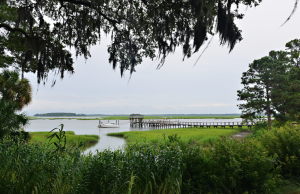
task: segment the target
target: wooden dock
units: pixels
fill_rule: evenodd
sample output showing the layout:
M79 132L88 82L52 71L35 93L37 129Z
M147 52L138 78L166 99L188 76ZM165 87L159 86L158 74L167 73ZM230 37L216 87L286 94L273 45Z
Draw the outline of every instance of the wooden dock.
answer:
M209 128L214 127L212 128L222 127L220 128L230 127L232 128L236 126L239 127L247 126L249 130L255 124L253 123L231 122L183 122L179 121L161 120L146 120L140 119L138 120L130 120L130 126L133 127L144 127L163 128L185 128L190 127L201 128L205 128L203 127Z

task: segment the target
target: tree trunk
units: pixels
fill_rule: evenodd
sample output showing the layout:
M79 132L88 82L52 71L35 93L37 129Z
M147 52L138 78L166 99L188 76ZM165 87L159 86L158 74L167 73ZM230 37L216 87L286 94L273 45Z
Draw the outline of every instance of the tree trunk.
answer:
M23 64L22 62L21 71L21 79L22 81L24 77L24 73Z
M266 88L267 100L267 110L268 124L268 129L271 130L271 121L270 106L269 102L270 100L269 93L269 89L268 84Z
M268 123L268 127L269 125L268 129L271 130L271 121L270 110L270 106L268 106L267 109Z

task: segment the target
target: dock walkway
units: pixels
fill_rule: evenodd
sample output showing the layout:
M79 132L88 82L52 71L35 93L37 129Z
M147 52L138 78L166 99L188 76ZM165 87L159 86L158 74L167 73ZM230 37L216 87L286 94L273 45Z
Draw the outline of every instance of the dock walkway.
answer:
M183 122L179 121L161 120L147 120L133 121L133 119L130 123L130 126L135 127L145 127L164 128L179 128L194 127L205 128L203 127L209 128L213 127L214 128L220 127L222 128L229 127L233 128L234 126L241 127L246 126L249 130L255 124L253 123L231 122Z

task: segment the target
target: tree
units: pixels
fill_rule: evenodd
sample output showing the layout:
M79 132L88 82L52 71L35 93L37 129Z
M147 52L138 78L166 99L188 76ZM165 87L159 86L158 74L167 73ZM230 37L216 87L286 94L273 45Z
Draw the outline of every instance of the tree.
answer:
M183 48L183 58L189 57L198 50L208 39L210 35L219 34L221 45L228 44L230 52L238 42L242 40L241 30L235 24L235 19L242 19L244 15L239 12L239 5L256 6L263 0L212 0L208 1L198 0L165 0L161 1L153 0L103 0L99 1L87 0L0 0L0 29L5 30L5 36L9 39L22 39L21 44L18 48L24 47L22 62L37 65L29 71L37 70L38 82L47 77L49 71L55 69L63 75L64 71L73 72L73 62L70 54L64 47L74 47L76 51L76 56L82 55L87 59L90 55L89 50L90 46L95 45L101 39L101 32L111 35L112 43L108 48L109 60L114 69L119 66L122 76L127 69L133 74L137 65L141 63L144 57L152 59L156 57L161 58L158 67L162 66L168 54L174 52L179 45ZM46 16L52 21L53 25L45 21ZM4 48L9 50L8 46L4 44Z
M30 103L32 99L32 97L31 86L29 82L30 81L25 78L24 78L20 80L19 77L19 72L15 71L4 70L0 75L0 93L2 97L3 100L15 102L19 108L19 110Z
M12 132L19 131L21 127L23 127L27 125L29 121L25 113L16 114L17 110L18 112L19 106L17 103L11 101L7 101L2 99L0 99L0 137L2 137L6 134L10 132Z
M1 61L0 64L2 67L13 66L22 71L22 79L24 72L37 72L38 79L38 83L47 77L49 71L54 70L58 73L61 73L61 78L65 77L63 71L74 72L73 66L73 60L70 52L66 50L63 42L58 40L50 30L50 25L41 21L39 26L34 17L37 17L36 13L29 13L30 7L24 8L29 10L25 13L22 7L22 2L18 1L8 1L0 0L0 58L6 59L5 61ZM24 18L20 20L19 14ZM32 28L27 27L32 25Z
M289 65L297 67L299 70L300 66L300 39L295 39L285 44L286 48L290 61L289 59Z
M255 61L249 65L249 70L243 73L242 79L242 83L245 87L241 90L238 90L238 100L243 100L247 102L244 104L239 104L238 106L242 111L242 118L250 119L251 120L261 118L261 114L266 114L268 122L269 130L271 127L271 115L275 113L276 110L271 99L271 92L273 88L275 82L280 80L274 78L281 74L280 73L284 72L286 67L284 64L287 60L285 52L279 51L280 52L271 51L268 56Z
M274 116L279 122L283 124L289 120L296 121L300 121L300 68L299 70L300 64L300 39L294 39L286 44L286 48L288 60L285 66L286 67L276 78L277 80L274 85L271 94L271 99L276 109Z

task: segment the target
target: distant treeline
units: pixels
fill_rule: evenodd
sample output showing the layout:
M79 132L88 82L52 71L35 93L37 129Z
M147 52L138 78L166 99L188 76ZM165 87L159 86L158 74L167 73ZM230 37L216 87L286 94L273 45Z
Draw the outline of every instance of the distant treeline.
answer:
M36 114L33 116L43 116L47 117L62 116L88 116L84 114L69 113L45 113L43 114Z

